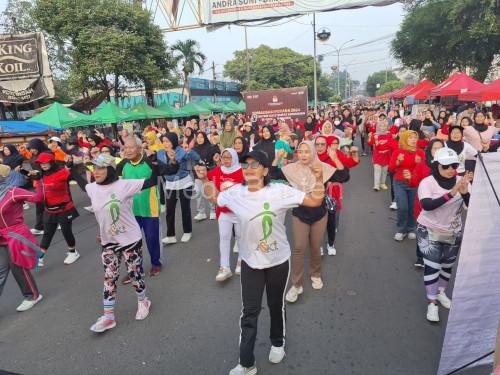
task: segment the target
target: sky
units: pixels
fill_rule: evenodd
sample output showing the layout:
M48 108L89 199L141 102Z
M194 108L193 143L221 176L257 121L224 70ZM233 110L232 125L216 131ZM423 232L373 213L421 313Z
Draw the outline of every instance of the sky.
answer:
M398 63L390 55L390 42L393 36L397 31L404 15L402 4L398 3L382 7L370 7L330 12L316 13L317 32L325 27L333 34L326 44L317 42L317 54L326 54L321 64L323 71L331 71L332 65L337 65L337 55L332 45L337 48L354 38L341 49L340 64L341 70L347 69L353 78L362 82L373 72L397 67ZM245 49L244 34L244 28L240 26L230 25L212 32L202 28L198 29L165 33L165 39L169 45L174 44L177 40L194 39L198 41L202 51L207 57L207 63L202 77L212 78L211 64L215 62L216 78L222 79L223 67L225 62L233 58L233 51ZM312 15L306 15L299 18L290 18L277 21L278 26L268 27L248 27L248 47L252 48L265 44L273 48L288 47L300 53L313 55L313 40ZM155 22L165 29L166 23L160 11L156 12ZM0 12L5 9L7 0L0 0ZM155 0L146 0L148 9ZM367 42L373 42L360 46L356 46Z

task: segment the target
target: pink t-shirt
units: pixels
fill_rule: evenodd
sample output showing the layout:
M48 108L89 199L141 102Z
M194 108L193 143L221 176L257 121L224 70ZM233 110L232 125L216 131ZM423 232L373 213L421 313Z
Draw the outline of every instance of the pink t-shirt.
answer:
M480 151L482 150L482 146L481 141L486 142L491 140L500 130L500 129L493 126L489 126L484 132L479 132L472 126L468 126L464 128L464 140L471 145L477 150Z
M461 215L463 203L463 200L460 194L456 194L454 197L438 208L430 211L422 210L418 217L417 221L422 225L431 229L449 234L460 232L462 226ZM428 176L421 181L418 188L418 196L419 200L426 198L436 199L450 192L450 190L443 189L437 182L433 176ZM457 182L462 178L458 176L457 178Z
M138 241L142 238L141 230L132 210L133 200L133 196L140 192L144 183L144 179L122 179L107 185L100 185L94 182L90 184L86 185L86 190L91 200L93 210L95 214L100 230L101 244L104 245L112 243L122 246L128 245Z

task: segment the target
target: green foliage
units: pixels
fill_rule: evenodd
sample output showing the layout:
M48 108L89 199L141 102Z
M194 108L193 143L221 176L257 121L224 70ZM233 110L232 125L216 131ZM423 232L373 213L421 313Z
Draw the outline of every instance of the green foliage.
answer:
M398 81L398 77L391 71L382 70L384 71L379 71L371 74L367 79L366 84L366 91L368 96L375 96L377 91L377 85L380 85L379 88L383 86L386 82L393 81Z
M338 90L340 87L340 96L343 100L348 96L352 96L353 91L359 88L360 82L356 80L352 80L352 79L347 70L342 70L338 75L336 71L331 74L327 75L328 79L328 85L331 89L332 94L338 95ZM338 80L341 83L338 86Z
M189 39L185 41L177 41L170 49L173 55L173 59L177 65L180 65L180 69L183 74L184 82L182 96L186 87L189 97L189 83L188 79L191 74L194 73L196 68L201 72L206 61L206 57L199 49L199 44L195 40Z
M385 83L376 91L376 95L381 95L385 93L391 92L404 86L403 82L399 80L392 80Z
M485 79L492 66L500 44L500 8L495 0L414 0L407 6L408 12L395 38L392 42L392 49L394 56L402 62L406 67L420 71L426 77L437 82L444 80L452 71L470 68L474 77L481 81Z
M153 87L170 86L175 79L174 73L175 63L167 51L160 28L153 23L149 12L125 0L103 0L99 1L89 0L37 0L32 13L34 22L60 46L62 46L69 66L69 82L72 89L82 93L89 89L106 90L113 87L117 96L124 83L143 83L151 95Z

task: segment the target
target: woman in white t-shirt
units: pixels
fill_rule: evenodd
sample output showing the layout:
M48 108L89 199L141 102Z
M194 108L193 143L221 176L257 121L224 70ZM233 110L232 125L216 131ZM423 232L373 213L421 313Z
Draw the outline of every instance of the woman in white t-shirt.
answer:
M132 210L134 195L157 184L158 175L154 172L150 179L119 179L115 169L115 158L106 154L101 154L93 161L95 182L88 184L78 181L80 186L86 191L91 201L91 205L100 229L100 239L102 246L102 260L104 267L104 286L103 297L104 313L90 329L94 332L100 333L115 327L114 307L116 296L116 283L119 277L119 270L122 256L125 262L128 275L132 281L132 285L135 289L138 299L138 308L135 320L143 320L148 316L151 301L146 297L142 266L143 261L142 250L142 235L141 230ZM164 167L165 174L175 173L177 169L177 164Z
M466 168L465 163L466 160L475 161L478 151L472 146L468 143L463 141L463 137L464 129L460 126L454 125L449 127L448 139L445 144L445 146L452 149L457 153L459 164L457 171L459 175L464 176Z
M241 164L244 177L244 183L232 187L218 194L204 174L199 175L205 182L206 192L221 207L228 207L238 218L241 225L241 233L239 250L242 259L241 268L241 281L242 307L239 364L230 371L229 375L252 375L257 373L254 354L258 318L261 308L263 292L265 288L271 321L270 337L272 344L268 361L279 364L285 355L284 346L285 342L285 313L284 296L289 275L291 250L287 237L284 221L288 209L301 205L309 207L318 207L323 203L324 195L323 177L321 168L315 167L313 171L316 181L315 189L310 193L305 193L284 184L269 184L268 176L270 163L266 153L255 149L246 156Z
M438 302L448 310L451 306L451 301L445 293L462 240L462 220L461 216L464 205L468 205L469 197L469 184L472 178L472 172L466 172L464 177L456 176L456 171L459 166L459 160L456 152L449 148L441 148L436 152L431 168L431 175L420 182L418 189L418 197L423 209L417 219L417 242L423 256L424 264L424 280L428 301L427 320L431 322L439 322Z

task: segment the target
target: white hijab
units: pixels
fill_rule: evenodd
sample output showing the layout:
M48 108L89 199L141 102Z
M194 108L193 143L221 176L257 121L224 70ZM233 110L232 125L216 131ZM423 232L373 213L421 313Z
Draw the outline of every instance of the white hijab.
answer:
M221 158L225 151L226 152L230 153L232 159L231 166L229 167L225 167L222 163L221 166L221 171L225 174L231 174L241 169L241 166L238 159L238 155L235 149L231 148L225 148L221 154Z

